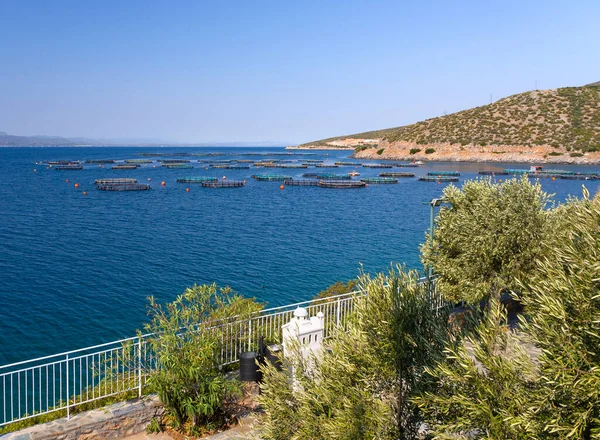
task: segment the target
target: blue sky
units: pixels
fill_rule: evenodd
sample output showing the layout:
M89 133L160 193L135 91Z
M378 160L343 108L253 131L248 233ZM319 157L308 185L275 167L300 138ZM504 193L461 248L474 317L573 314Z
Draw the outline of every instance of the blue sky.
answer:
M0 0L0 131L23 135L42 134L112 138L144 138L186 142L229 141L274 141L303 142L331 136L402 125L487 103L494 99L535 88L535 80L541 89L584 84L600 80L600 59L598 55L600 2L596 1L353 1L132 1L54 1Z

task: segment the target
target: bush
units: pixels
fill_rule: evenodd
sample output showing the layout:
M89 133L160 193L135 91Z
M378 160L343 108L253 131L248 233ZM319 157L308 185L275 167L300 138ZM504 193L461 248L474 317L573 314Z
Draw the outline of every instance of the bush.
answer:
M416 438L422 419L420 411L410 398L426 391L435 391L436 383L423 373L443 357L442 348L449 337L448 309L432 310L427 284L419 283L417 272L392 271L388 276L379 275L374 278L364 275L359 278L359 285L368 295L356 298L355 312L346 329L339 327L328 341L329 350L318 357L303 361L300 355L287 356L284 363L287 368L281 372L269 365L263 368L263 383L260 400L265 412L264 423L261 439L381 439Z
M379 155L380 155L384 152L384 148L382 148L378 150L377 153Z
M582 153L576 152L572 152L571 154L570 152L570 157L582 157L585 155Z
M430 154L435 153L435 149L431 148L427 148L425 151L425 154Z
M222 338L218 331L203 331L201 325L205 326L222 318L237 316L246 316L262 307L254 301L243 298L229 288L219 289L214 285L193 286L187 290L174 301L163 307L150 298L149 313L152 321L144 327L146 331L155 334L148 341L156 357L156 368L152 370L148 383L164 404L169 421L174 428L190 434L200 434L202 429L220 427L226 423L225 406L231 399L239 394L240 388L238 381L226 380L219 364Z
M413 155L420 152L422 150L419 148L412 148L409 153L412 155Z
M550 156L561 156L564 154L561 152L555 152L553 151L547 154Z
M357 288L358 280L354 279L355 280L350 280L345 283L339 281L330 286L326 289L318 293L313 299L322 299L344 294L352 292L358 289Z

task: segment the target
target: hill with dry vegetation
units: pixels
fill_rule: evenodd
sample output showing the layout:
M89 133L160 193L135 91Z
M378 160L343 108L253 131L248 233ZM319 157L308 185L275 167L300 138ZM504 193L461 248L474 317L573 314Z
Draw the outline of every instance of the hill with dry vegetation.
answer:
M423 121L411 125L327 139L306 144L300 147L313 147L338 145L356 149L357 157L366 157L376 151L378 156L386 159L394 149L413 151L412 155L429 150L427 159L436 159L435 152L439 149L446 151L475 151L500 154L519 151L523 154L532 151L539 151L544 158L564 156L571 158L590 153L600 152L600 83L594 83L587 86L531 91L506 97L494 103Z

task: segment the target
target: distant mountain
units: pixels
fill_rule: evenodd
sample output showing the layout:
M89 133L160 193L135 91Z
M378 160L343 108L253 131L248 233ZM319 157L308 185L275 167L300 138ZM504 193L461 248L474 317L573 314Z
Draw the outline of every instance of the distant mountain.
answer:
M204 142L200 143L178 142L171 142L158 139L93 139L78 137L68 138L57 136L40 135L30 136L24 136L10 135L5 132L0 132L0 147L44 146L151 146L198 146L202 147L207 146L254 146L258 147L279 146L289 145L285 142L261 141L218 142Z
M548 90L536 90L510 96L493 103L448 115L425 120L411 125L331 138L304 144L299 147L336 146L355 147L358 151L374 148L385 158L387 152L380 150L399 142L412 149L434 149L443 145L450 146L458 150L462 147L515 146L530 148L539 146L555 148L557 152L548 151L551 156L558 155L560 151L567 152L578 151L582 153L600 151L600 81L581 87L571 87Z

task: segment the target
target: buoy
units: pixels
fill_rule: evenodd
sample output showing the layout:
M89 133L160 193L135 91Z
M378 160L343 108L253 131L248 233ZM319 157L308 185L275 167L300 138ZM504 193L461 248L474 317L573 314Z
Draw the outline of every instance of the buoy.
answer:
M246 180L243 180L243 183L246 184Z
M552 177L552 180L554 181L557 179L554 177Z
M64 181L67 183L69 183L69 180L67 179Z
M186 192L190 192L190 188L186 188Z
M35 169L32 171L37 172L37 170Z
M83 195L87 195L87 192L85 191L84 190Z
M77 188L79 187L79 184L77 183L76 182L74 186Z
M370 185L366 184L365 183L365 187L368 187Z
M280 190L282 190L286 187L283 185L282 185L280 186Z
M154 165L153 168L156 168L156 165Z
M165 180L164 182L163 180L161 183L161 186L165 186L166 184Z
M151 181L151 178L146 179L149 181Z
M502 179L499 179L499 183L502 183Z
M226 176L222 176L222 180L226 180Z
M437 181L437 184L441 184L441 182L439 181Z

